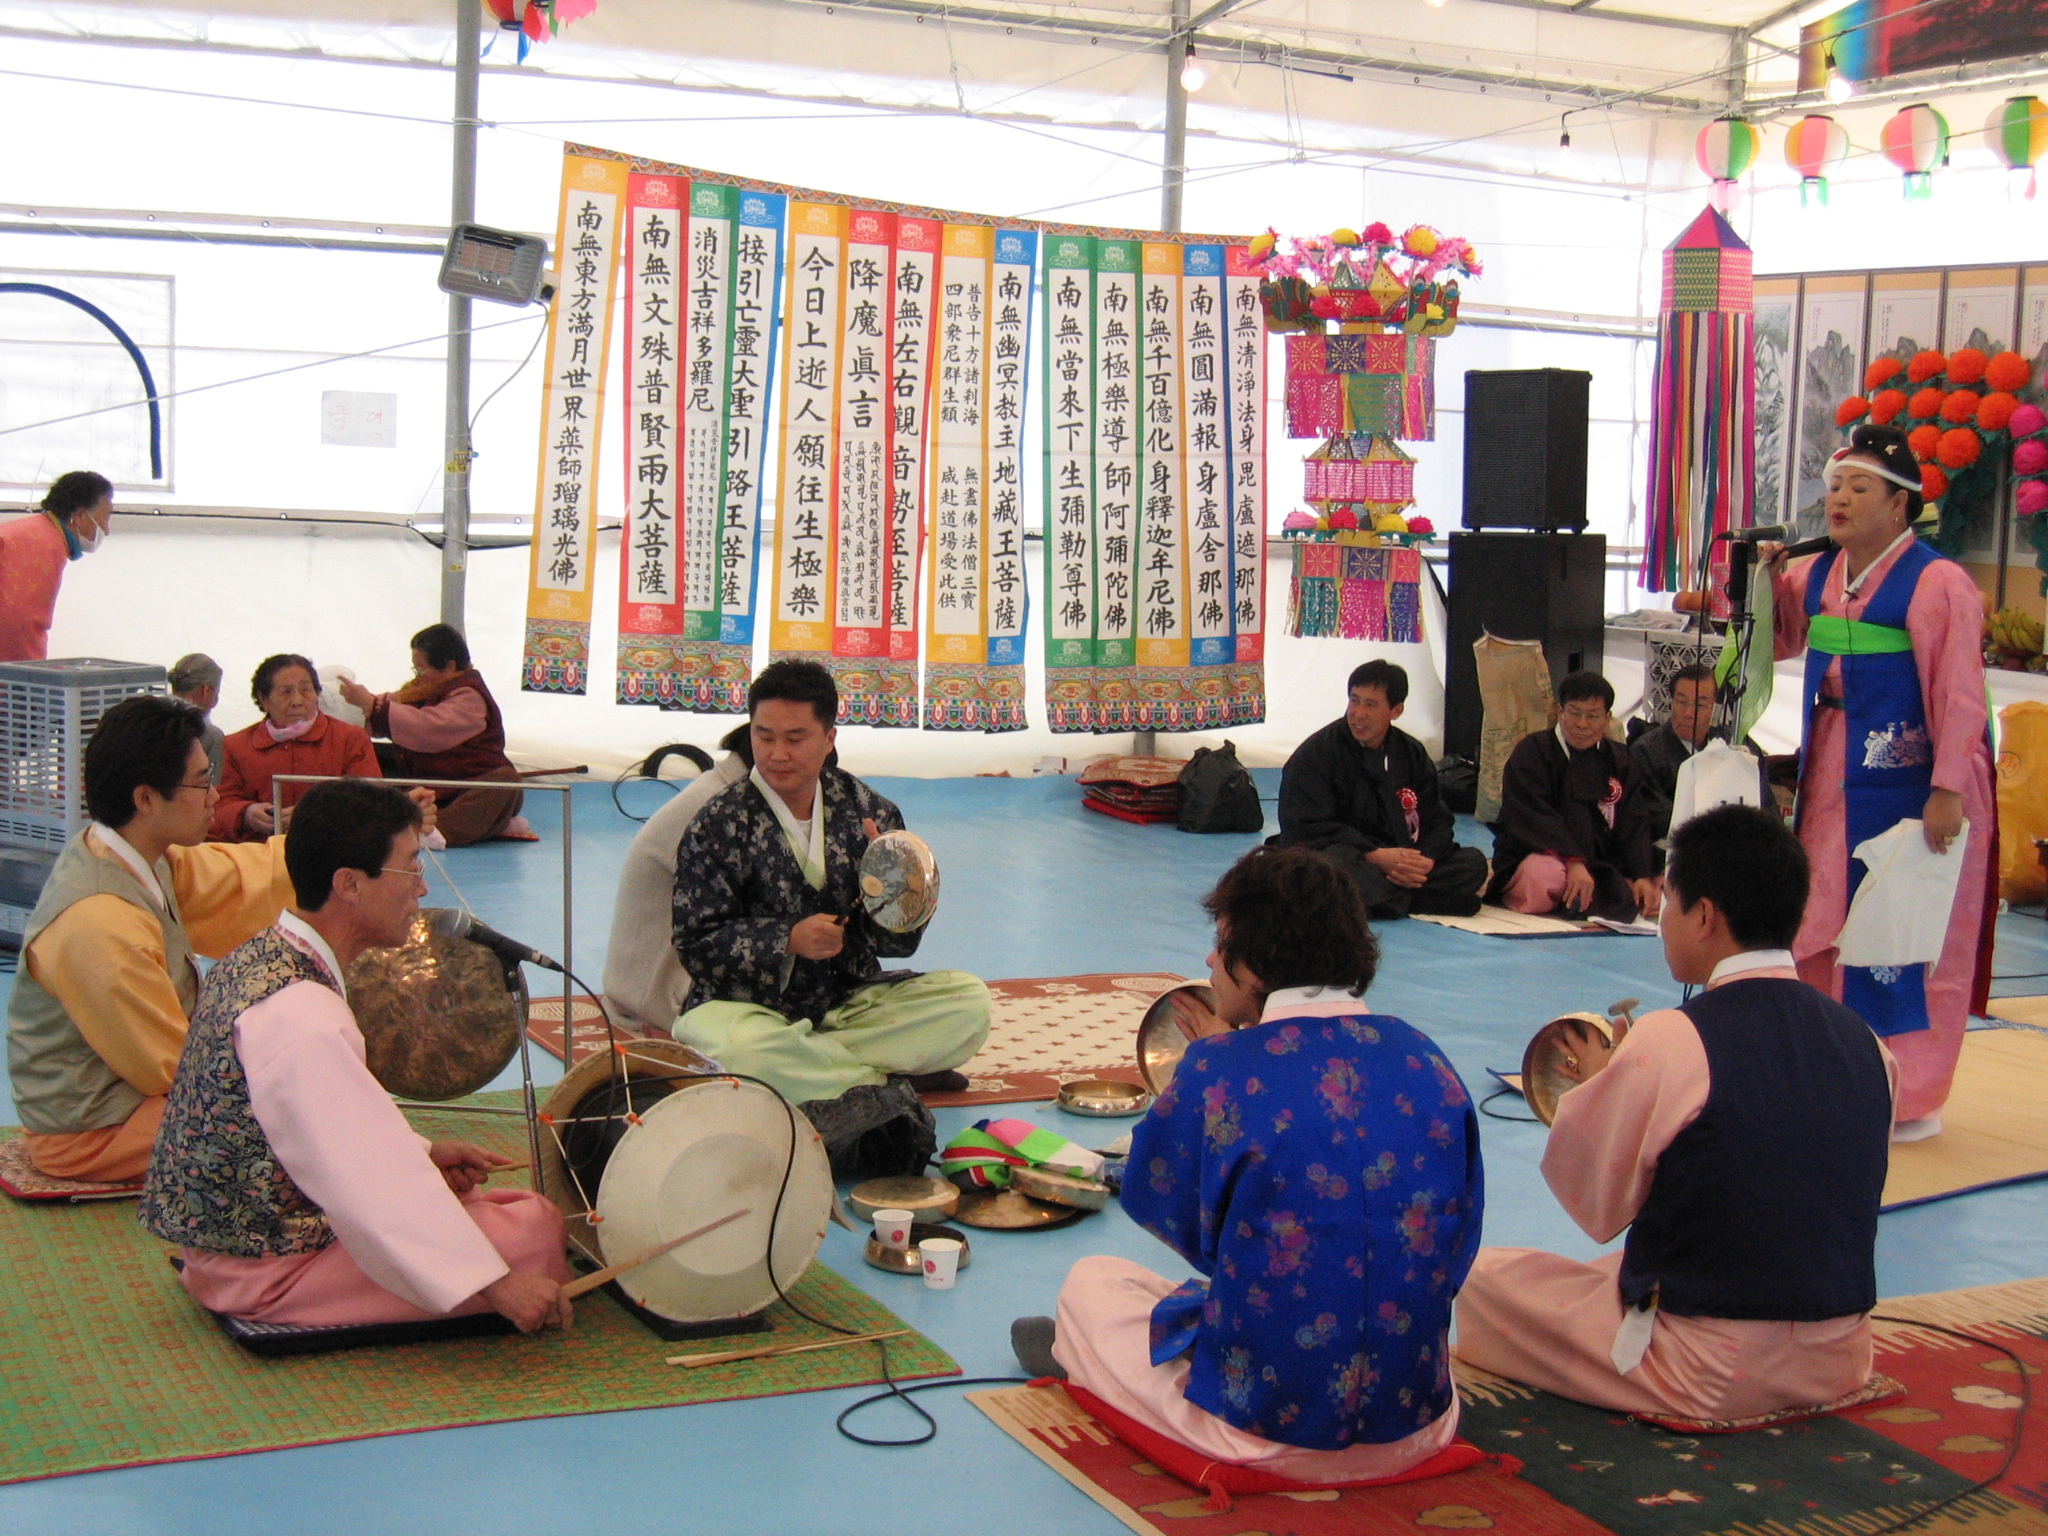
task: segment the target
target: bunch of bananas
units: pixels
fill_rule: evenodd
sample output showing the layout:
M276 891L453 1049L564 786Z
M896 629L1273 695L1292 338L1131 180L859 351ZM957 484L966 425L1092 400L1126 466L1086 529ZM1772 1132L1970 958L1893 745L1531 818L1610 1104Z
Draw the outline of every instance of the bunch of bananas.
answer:
M1988 664L2038 672L2044 669L2044 622L2015 608L2006 608L1986 620L1986 659Z

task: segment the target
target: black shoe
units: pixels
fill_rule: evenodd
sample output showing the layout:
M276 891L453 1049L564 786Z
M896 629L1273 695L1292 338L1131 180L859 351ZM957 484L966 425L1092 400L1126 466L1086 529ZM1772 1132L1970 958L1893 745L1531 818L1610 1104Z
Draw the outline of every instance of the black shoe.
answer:
M970 1085L966 1075L956 1070L945 1070L923 1074L912 1075L909 1079L911 1087L918 1093L954 1093L966 1091Z
M1013 1351L1020 1365L1034 1378L1048 1377L1064 1381L1068 1374L1053 1356L1056 1325L1054 1318L1043 1316L1033 1316L1013 1319L1010 1332Z

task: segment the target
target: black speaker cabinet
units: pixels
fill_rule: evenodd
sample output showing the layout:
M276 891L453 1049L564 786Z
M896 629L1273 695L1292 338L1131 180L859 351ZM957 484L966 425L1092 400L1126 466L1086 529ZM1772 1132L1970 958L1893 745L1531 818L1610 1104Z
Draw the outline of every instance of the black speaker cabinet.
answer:
M1451 534L1444 734L1446 753L1477 761L1482 715L1472 646L1483 632L1511 640L1541 640L1554 682L1577 670L1603 668L1605 537L1597 534L1555 533L1460 532Z
M1464 426L1463 525L1469 529L1583 530L1587 522L1586 485L1590 373L1571 369L1467 371Z

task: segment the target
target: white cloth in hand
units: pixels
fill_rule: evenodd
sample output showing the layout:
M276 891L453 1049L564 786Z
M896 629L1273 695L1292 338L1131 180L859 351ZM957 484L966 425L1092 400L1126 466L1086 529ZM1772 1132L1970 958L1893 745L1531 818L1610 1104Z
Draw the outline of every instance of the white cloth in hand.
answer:
M1858 888L1837 942L1838 963L1848 967L1897 967L1938 961L1948 934L1954 900L1970 833L1967 820L1946 853L1934 853L1926 844L1922 821L1906 819L1854 848L1852 856L1864 862L1867 872Z

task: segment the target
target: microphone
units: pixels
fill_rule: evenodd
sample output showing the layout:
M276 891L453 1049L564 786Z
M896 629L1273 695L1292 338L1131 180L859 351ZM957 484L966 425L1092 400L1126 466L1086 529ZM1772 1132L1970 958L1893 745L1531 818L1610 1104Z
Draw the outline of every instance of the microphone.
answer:
M1725 541L1755 544L1763 542L1786 542L1796 531L1793 527L1781 524L1772 524L1728 531L1715 535L1715 542Z
M509 967L523 962L532 964L540 968L562 974L567 974L564 967L558 962L527 946L498 932L471 916L461 930L461 935L489 949Z

